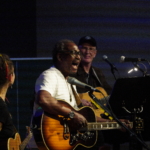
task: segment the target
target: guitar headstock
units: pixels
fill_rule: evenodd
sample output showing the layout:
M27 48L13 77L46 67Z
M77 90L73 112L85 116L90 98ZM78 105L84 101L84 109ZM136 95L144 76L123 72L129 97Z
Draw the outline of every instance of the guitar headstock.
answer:
M28 135L31 131L29 126L26 126L27 133Z
M32 137L32 135L31 128L28 126L26 126L27 134L28 137Z

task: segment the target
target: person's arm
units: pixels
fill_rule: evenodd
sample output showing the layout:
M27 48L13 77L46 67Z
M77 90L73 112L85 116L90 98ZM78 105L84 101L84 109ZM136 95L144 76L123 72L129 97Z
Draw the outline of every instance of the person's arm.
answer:
M71 111L74 111L64 106L59 103L59 101L52 97L50 93L44 90L40 90L37 94L37 98L36 102L43 108L43 110L51 114L57 115L61 115L65 117L69 117L68 116ZM87 124L87 122L85 118L85 117L80 114L76 112L74 112L74 117L75 118L71 119L75 126L79 127L84 126L88 125Z

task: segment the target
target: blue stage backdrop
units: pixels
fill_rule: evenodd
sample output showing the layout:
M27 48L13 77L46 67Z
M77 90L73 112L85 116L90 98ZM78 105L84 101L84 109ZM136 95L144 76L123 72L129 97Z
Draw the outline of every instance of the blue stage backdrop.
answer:
M134 67L131 62L125 63L120 63L120 58L121 56L137 58L144 58L150 61L150 44L149 40L150 36L150 1L146 0L136 1L138 0L130 1L125 0L121 1L114 1L108 0L104 1L100 0L93 0L95 1L87 0L78 1L72 0L71 1L65 0L50 1L48 0L43 1L37 0L37 15L36 19L37 31L37 57L43 57L50 56L54 45L58 40L63 39L69 39L73 40L77 43L82 36L89 35L93 36L97 40L98 50L98 54L94 61L94 65L98 67L102 68L107 79L112 86L115 81L114 77L111 73L110 66L103 61L102 56L107 55L109 61L113 63L118 68L120 77L136 76L140 76L143 74L140 72L133 72L129 74L127 72ZM148 63L141 63L140 66L143 70L150 68ZM119 73L116 73L117 78Z

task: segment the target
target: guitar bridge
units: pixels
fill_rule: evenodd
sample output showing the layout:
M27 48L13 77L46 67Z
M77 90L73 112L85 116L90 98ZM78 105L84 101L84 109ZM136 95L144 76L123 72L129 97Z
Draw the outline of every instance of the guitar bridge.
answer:
M68 122L67 124L67 119L65 118L63 119L63 123L64 129L63 136L65 140L69 139L70 136Z

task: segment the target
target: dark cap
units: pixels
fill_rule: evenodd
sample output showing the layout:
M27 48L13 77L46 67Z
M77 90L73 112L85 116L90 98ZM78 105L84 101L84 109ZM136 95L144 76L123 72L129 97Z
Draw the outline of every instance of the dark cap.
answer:
M97 47L97 44L95 39L91 36L86 36L82 37L79 41L78 46L83 44L84 43L88 43L92 45L93 46Z

